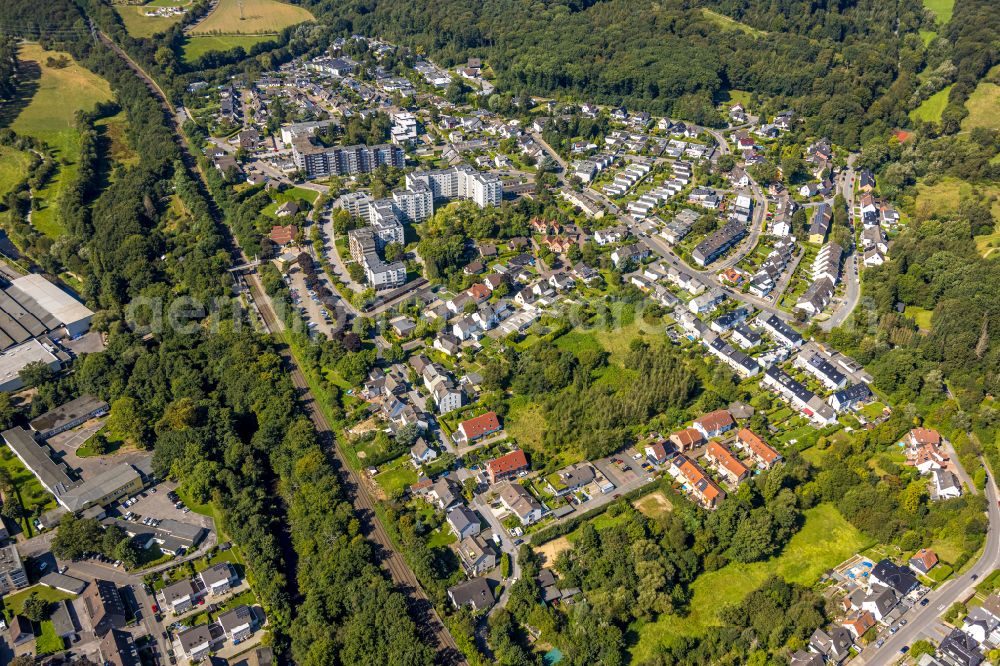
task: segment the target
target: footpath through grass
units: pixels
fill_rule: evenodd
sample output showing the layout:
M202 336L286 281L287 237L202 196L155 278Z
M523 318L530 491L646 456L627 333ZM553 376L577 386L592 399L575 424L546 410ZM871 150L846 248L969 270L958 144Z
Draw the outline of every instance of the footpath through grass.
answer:
M641 663L655 655L656 647L672 636L702 636L708 634L713 626L718 626L718 611L724 606L737 603L758 586L770 575L777 575L789 581L805 585L813 585L824 572L871 545L872 541L847 522L832 504L821 504L806 511L804 527L790 540L780 555L767 561L748 564L732 563L718 570L703 574L691 585L693 594L689 614L684 616L670 614L662 615L655 621L637 627L639 639L632 651L633 663Z

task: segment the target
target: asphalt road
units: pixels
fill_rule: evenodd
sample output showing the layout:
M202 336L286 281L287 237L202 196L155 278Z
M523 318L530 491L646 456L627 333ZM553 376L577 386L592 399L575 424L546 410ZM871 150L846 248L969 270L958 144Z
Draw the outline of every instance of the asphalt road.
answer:
M894 634L890 634L881 648L870 645L851 663L875 666L884 666L894 663L902 657L899 650L924 636L933 635L931 630L939 621L939 616L955 602L971 594L975 583L973 577L980 579L1000 566L1000 508L998 504L998 491L994 480L991 475L986 490L989 521L989 529L983 554L977 562L961 576L945 583L924 597L930 601L926 606L916 606L907 615L908 622Z

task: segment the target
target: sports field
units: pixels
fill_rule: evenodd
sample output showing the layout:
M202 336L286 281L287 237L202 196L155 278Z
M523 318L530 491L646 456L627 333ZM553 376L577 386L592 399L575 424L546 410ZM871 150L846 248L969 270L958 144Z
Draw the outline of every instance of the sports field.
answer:
M239 0L220 0L216 8L202 21L191 30L193 34L274 34L286 27L315 19L307 9L274 0L242 0L242 18Z

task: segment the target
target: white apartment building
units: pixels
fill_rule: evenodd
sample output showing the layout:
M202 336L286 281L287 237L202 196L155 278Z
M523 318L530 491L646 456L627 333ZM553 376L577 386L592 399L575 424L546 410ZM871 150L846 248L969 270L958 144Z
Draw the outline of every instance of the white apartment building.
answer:
M471 200L481 207L498 206L502 198L502 183L496 174L479 172L465 164L445 169L412 172L406 176L406 185L408 189L415 190L420 182L429 188L434 198L447 199L466 199Z

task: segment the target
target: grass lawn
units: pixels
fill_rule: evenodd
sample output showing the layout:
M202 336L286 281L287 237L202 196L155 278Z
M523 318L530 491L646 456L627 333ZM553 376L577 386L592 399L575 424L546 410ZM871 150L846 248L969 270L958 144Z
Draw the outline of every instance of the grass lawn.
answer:
M28 154L6 146L0 146L0 197L4 196L13 189L16 184L23 178L30 162L30 157Z
M961 123L962 130L968 131L975 127L983 127L1000 130L1000 85L983 79L977 86L966 102L965 106L970 113ZM986 76L996 80L1000 74L1000 66L994 66Z
M40 599L50 602L54 602L66 599L73 599L74 595L70 594L42 585L35 585L3 598L3 609L4 617L9 621L12 616L21 613L23 603L31 594L35 593Z
M195 61L206 53L217 51L228 51L242 46L247 51L257 44L273 40L274 36L264 35L226 35L222 36L210 35L199 35L186 39L182 47L182 56L184 61L190 63Z
M950 91L952 86L949 85L925 100L916 108L909 112L910 119L914 121L939 122L941 118L941 115L947 104Z
M298 201L303 199L307 201L311 204L314 204L319 195L317 191L305 188L293 187L281 192L272 192L271 195L273 202L264 207L261 212L263 215L277 219L275 213L279 206L289 201Z
M113 95L107 81L79 65L66 53L45 50L39 44L23 44L19 52L19 60L34 62L40 70L37 90L29 103L20 113L11 126L16 132L41 138L55 151L56 157L61 163L58 171L48 185L37 194L42 201L43 206L32 214L32 223L43 234L55 238L64 231L57 217L57 201L62 188L75 180L77 168L76 161L79 151L79 135L74 126L74 115L79 110L91 110L99 102L111 100ZM59 56L70 58L70 64L62 68L46 66L47 58Z
M56 634L53 623L48 619L40 623L40 634L36 640L36 648L35 652L39 655L50 654L62 651L65 647L63 638Z
M183 0L171 0L166 4L160 0L155 0L145 5L112 5L123 21L127 31L131 36L140 38L147 37L166 30L184 17L180 14L171 16L146 16L144 12L153 7L166 6L176 6L189 4Z
M219 535L219 542L225 540L225 535L223 531L222 512L211 502L204 504L199 504L193 501L182 485L178 486L176 491L183 504L189 508L193 512L210 517L214 520L215 528Z
M919 30L919 35L922 41L925 46L929 45L937 35L937 32L933 31L925 30Z
M914 306L907 306L904 312L905 316L912 318L916 323L920 329L931 331L931 319L934 311Z
M55 498L46 491L37 479L14 454L9 447L3 445L0 449L0 465L8 470L12 479L16 494L29 515L34 515L36 511L42 513L56 507ZM30 518L26 517L21 520L22 528L28 537L33 536L33 528Z
M429 548L444 547L456 542L457 538L450 530L445 527L441 527L433 532L426 543Z
M375 478L387 495L392 496L397 492L400 492L417 482L417 473L411 464L409 455L403 455L398 458L387 465L383 469Z
M848 523L831 504L821 504L805 512L805 525L790 541L780 555L768 561L749 564L732 563L718 570L703 574L692 584L693 597L690 606L691 612L685 617L669 614L661 615L657 620L638 627L639 639L632 651L632 662L637 663L650 659L663 639L670 636L701 636L718 624L717 611L725 605L737 603L773 573L789 581L806 585L814 584L819 576L852 555L871 545L871 541Z
M935 14L939 24L943 25L949 22L952 16L955 0L923 0L923 6Z
M633 503L637 510L649 517L655 519L663 516L672 511L673 507L672 503L663 492L658 490L641 498Z
M289 26L315 19L307 9L274 0L221 0L217 6L192 32L196 34L223 33L234 33L251 34L268 33L272 34Z
M730 31L737 30L756 37L765 36L766 32L752 27L744 23L739 22L729 17L706 8L702 8L702 12L704 17L724 31Z
M512 399L510 408L503 424L508 435L517 441L521 446L538 450L542 449L542 438L545 428L545 418L541 407L522 396L517 396Z

